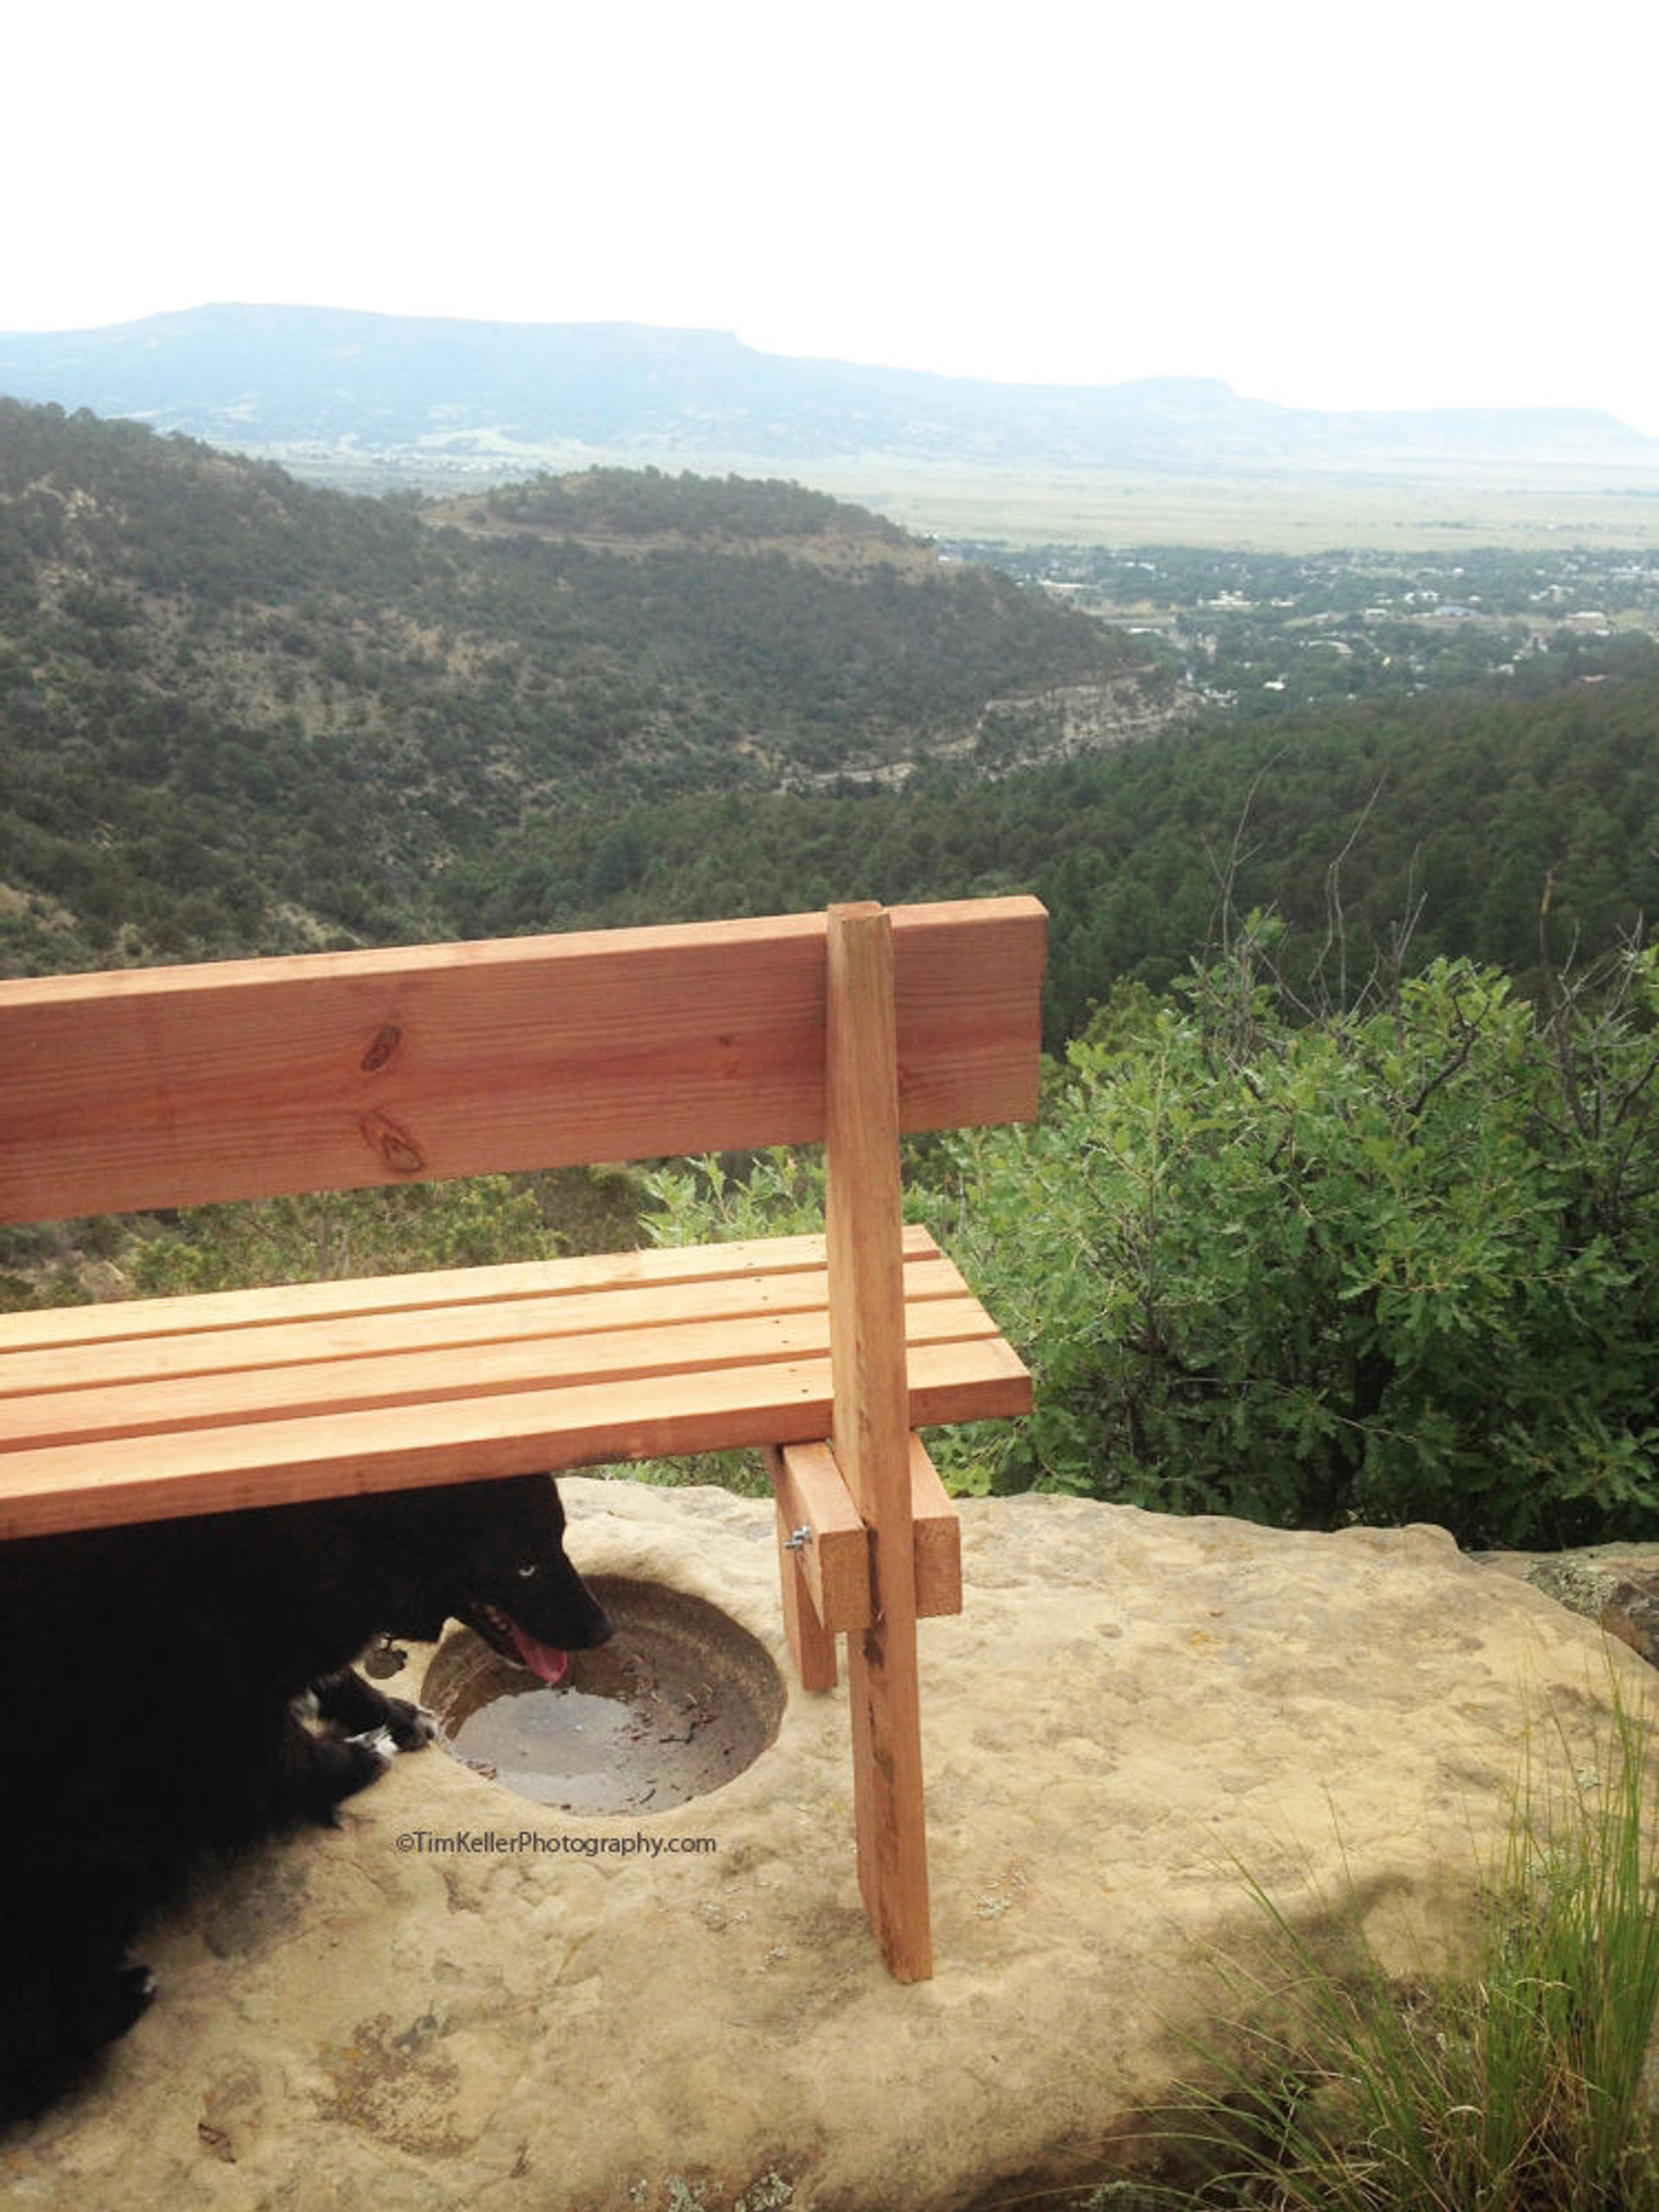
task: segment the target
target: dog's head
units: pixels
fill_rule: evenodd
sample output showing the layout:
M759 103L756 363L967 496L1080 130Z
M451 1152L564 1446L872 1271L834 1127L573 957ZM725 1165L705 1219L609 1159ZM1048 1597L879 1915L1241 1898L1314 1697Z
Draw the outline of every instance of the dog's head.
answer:
M552 1683L563 1679L570 1650L592 1648L609 1639L611 1624L563 1552L565 1516L555 1482L548 1476L524 1476L402 1493L382 1501L385 1539L397 1555L397 1618L382 1624L390 1632L419 1641L435 1641L447 1618L461 1619L502 1656Z

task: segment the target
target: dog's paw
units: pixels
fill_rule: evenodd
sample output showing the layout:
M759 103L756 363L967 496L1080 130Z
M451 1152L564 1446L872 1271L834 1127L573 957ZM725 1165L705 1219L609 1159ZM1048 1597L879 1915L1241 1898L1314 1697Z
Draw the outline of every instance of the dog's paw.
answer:
M406 1751L421 1749L435 1739L439 1733L439 1726L436 1717L429 1708L404 1699L389 1697L387 1700L389 1711L386 1726L397 1750Z
M339 1803L374 1783L390 1769L397 1751L388 1727L379 1726L344 1738L314 1738L307 1766L303 1797L299 1801L306 1815L325 1825L334 1825Z
M390 1725L382 1725L342 1739L341 1749L355 1755L364 1766L364 1781L353 1786L360 1787L378 1778L388 1770L394 1761L397 1747L393 1730Z

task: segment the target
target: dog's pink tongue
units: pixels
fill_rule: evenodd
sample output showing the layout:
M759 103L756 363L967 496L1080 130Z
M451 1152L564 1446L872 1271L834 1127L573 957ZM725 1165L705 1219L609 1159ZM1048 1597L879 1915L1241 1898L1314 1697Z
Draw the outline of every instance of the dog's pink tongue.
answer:
M567 1652L540 1643L515 1622L508 1621L512 1639L524 1665L547 1684L557 1684L563 1678L569 1664Z

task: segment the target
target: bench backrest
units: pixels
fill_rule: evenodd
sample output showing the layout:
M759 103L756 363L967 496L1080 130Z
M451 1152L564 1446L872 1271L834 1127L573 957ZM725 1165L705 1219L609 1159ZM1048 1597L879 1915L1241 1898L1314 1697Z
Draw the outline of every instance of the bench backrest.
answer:
M825 915L814 915L0 982L0 1219L37 1220L445 1177L815 1141L825 1136ZM1034 899L1007 898L891 909L900 1128L906 1132L1028 1119L1035 1116L1046 914Z

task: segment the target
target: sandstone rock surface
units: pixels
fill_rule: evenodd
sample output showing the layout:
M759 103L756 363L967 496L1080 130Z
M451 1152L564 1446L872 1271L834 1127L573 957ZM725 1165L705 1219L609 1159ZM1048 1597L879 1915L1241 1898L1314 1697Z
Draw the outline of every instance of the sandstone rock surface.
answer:
M1344 1859L1363 1896L1408 1897L1427 1925L1461 1912L1471 1892L1471 1845L1499 1832L1525 1745L1586 1759L1617 1674L1636 1699L1649 1677L1634 1655L1522 1581L1468 1563L1438 1529L1302 1535L1041 1496L964 1506L965 1614L921 1630L937 1978L906 1989L884 1975L856 1899L845 1696L790 1695L776 1742L716 1793L654 1817L576 1818L529 1805L436 1749L403 1758L334 1832L273 1845L209 1881L142 1946L163 1994L93 2082L35 2125L0 2138L0 2198L18 2208L215 2207L215 2212L956 2212L1007 2185L1100 2171L1107 2136L1172 2077L1172 2031L1201 2023L1215 1997L1206 1954L1254 1930L1241 1863L1297 1916L1340 1891ZM715 1491L659 1491L581 1478L563 1484L582 1567L661 1580L724 1606L785 1665L769 1508ZM619 1851L633 1837L713 1840L713 1851ZM416 1837L516 1840L441 1850Z

